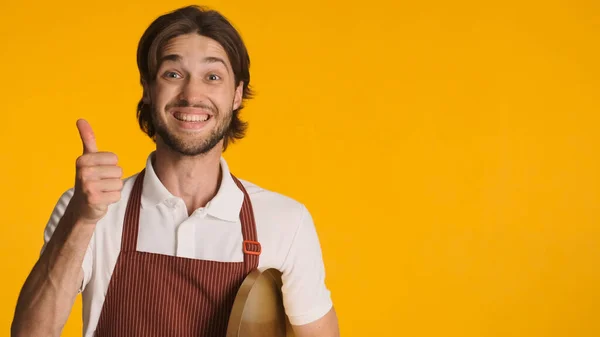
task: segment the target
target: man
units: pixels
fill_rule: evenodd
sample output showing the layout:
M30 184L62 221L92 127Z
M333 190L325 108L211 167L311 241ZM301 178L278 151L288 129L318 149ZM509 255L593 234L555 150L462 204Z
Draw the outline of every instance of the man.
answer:
M77 125L83 145L83 153L76 161L76 183L58 201L45 231L45 243L40 257L26 281L19 298L12 327L12 336L59 336L78 293L82 292L84 336L224 336L233 301L241 283L251 270L275 268L282 272L284 305L296 336L339 336L337 319L324 278L324 268L318 239L309 211L300 203L232 176L222 154L230 142L243 137L246 125L239 117L243 101L250 97L249 57L240 36L227 20L217 12L194 7L185 7L160 17L151 24L140 40L137 57L144 94L137 108L140 127L156 142L156 150L149 155L145 168L138 174L123 181L116 154L98 151L91 126L83 119Z

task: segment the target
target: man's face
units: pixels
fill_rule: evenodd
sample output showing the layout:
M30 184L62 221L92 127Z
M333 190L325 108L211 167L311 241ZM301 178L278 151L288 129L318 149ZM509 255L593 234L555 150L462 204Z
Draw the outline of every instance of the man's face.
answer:
M222 149L222 141L230 125L233 111L239 107L242 99L243 82L236 87L233 71L226 52L219 43L212 39L194 33L179 36L171 40L164 48L155 81L148 91L152 107L152 119L157 132L157 146L165 145L181 154L188 156L203 154L218 146Z

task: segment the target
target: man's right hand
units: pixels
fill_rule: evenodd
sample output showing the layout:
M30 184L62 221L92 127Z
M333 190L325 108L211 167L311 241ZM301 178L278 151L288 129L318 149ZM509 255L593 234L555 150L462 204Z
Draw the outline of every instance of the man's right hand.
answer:
M83 154L77 158L76 165L76 179L73 197L69 205L77 221L84 224L90 224L95 225L106 213L109 205L120 200L123 183L121 179L123 173L121 168L117 166L118 158L114 153L106 152L98 152L94 134L90 124L85 120L81 119L77 121L77 125L83 146Z

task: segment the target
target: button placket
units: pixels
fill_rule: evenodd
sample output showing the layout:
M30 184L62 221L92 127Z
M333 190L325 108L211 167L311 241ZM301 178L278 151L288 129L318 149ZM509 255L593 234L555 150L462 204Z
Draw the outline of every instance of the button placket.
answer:
M180 221L179 225L177 226L177 230L176 235L178 243L177 250L177 256L191 258L195 258L196 253L195 250L195 227L193 217L188 217L187 213L187 209L183 201L179 201L177 205L176 210L178 213Z

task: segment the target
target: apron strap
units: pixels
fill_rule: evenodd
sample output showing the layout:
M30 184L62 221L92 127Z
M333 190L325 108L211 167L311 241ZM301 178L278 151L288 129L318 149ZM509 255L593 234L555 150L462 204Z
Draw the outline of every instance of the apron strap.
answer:
M242 226L242 231L243 241L242 246L244 257L245 272L248 273L258 267L259 257L261 253L261 246L258 241L255 220L252 206L250 198L242 183L234 176L232 175L233 180L244 195L244 199L240 213L240 218Z
M121 249L122 252L132 252L136 251L137 245L137 240L139 228L139 219L141 204L142 187L145 174L145 168L137 176L131 193L129 197L124 219Z

